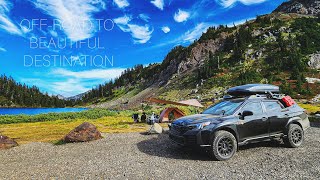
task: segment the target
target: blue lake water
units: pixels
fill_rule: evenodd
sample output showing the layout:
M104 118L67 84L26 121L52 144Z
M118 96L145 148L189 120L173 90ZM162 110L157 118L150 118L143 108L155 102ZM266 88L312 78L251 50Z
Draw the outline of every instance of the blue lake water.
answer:
M23 114L28 115L33 115L50 113L54 113L71 112L79 112L89 109L87 108L0 108L0 115L19 115Z

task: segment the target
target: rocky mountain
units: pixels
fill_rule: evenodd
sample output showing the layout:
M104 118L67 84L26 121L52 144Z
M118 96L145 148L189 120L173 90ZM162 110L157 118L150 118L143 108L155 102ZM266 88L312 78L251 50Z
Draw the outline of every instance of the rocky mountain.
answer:
M72 101L72 100L75 101L83 99L82 98L86 93L87 92L83 93L70 97L65 98L64 96L64 98L65 100Z
M66 98L62 95L60 94L59 93L56 97L61 100L64 100Z
M316 15L320 13L320 1L318 0L290 0L292 1L285 2L277 8L274 12L294 13L304 14L311 15Z

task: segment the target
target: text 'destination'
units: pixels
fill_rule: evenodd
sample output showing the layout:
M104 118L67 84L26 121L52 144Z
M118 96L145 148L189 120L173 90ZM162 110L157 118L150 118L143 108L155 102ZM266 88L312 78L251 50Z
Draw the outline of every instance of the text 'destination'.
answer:
M54 55L24 55L24 66L27 67L71 67L80 66L87 67L85 66L96 67L113 67L114 62L113 61L113 56L101 55L82 55L76 56Z

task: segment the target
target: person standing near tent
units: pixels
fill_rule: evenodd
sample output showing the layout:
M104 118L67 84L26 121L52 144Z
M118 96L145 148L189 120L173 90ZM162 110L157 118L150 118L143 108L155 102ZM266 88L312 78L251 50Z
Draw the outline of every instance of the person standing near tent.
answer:
M133 117L134 122L137 123L139 122L139 115L137 114L133 114L132 119Z
M153 112L150 118L151 124L154 124L156 119L155 113Z
M141 121L142 123L146 123L146 118L147 120L146 113L144 111L141 116Z

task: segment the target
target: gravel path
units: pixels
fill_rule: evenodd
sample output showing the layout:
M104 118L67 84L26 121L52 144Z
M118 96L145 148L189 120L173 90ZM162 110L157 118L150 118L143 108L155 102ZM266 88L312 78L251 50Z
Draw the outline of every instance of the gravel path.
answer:
M146 136L138 133L118 134L106 134L106 138L93 142L77 144L69 144L56 146L48 143L33 143L21 146L8 150L0 151L0 179L110 179L219 179L320 179L320 128L313 127L307 131L305 144L301 147L296 149L286 148L274 142L268 142L255 144L242 147L237 153L233 159L225 162L210 161L202 150L196 150L184 149L171 143L167 134Z

